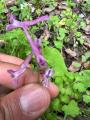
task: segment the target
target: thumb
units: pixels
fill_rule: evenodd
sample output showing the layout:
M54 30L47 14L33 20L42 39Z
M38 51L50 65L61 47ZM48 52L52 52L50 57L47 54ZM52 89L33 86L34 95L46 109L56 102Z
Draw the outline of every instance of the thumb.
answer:
M36 118L38 118L48 107L50 103L50 95L47 89L39 85L35 84L30 84L26 86L25 86L22 88L20 88L11 93L6 96L2 98L1 97L0 106L0 120L36 120Z

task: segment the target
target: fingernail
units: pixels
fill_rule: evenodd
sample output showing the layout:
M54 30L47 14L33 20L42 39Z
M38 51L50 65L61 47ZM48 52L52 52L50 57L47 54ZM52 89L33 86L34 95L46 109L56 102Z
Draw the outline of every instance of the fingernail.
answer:
M39 111L43 111L49 106L50 100L50 96L48 92L41 87L39 86L37 87L36 85L36 87L32 85L33 86L27 87L26 87L22 95L21 96L20 100L21 108L23 111L25 113L31 116L34 115L36 115L38 113L39 115Z

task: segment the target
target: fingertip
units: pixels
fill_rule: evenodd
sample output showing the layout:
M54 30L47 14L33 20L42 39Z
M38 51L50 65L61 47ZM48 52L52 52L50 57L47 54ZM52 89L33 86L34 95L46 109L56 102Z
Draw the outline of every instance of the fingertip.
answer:
M3 108L4 114L3 119L4 117L8 119L12 118L16 120L34 120L41 116L47 109L49 107L51 99L50 94L47 89L46 89L40 85L36 84L31 84L27 85L23 87L16 90L4 97L2 97L1 104L0 104Z
M58 88L54 83L50 82L50 85L48 89L52 98L58 96L59 92L59 89Z
M43 114L43 111L44 113L47 109L49 107L51 98L49 93L47 89L44 89L41 85L35 84L29 84L31 85L26 85L28 86L24 87L23 92L20 99L20 103L21 109L24 113L24 114L28 115L29 113L29 117L34 118L36 118Z

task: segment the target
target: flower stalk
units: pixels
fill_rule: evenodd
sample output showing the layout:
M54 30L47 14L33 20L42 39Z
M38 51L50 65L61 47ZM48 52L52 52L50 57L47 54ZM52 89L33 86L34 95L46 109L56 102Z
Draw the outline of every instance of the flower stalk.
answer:
M43 86L49 87L47 86L49 86L49 82L48 79L52 76L52 72L53 73L51 69L48 69L48 66L46 61L42 54L41 47L41 43L40 39L38 39L32 40L32 39L28 31L28 27L36 24L45 20L48 20L49 18L50 17L46 15L44 16L38 17L37 19L30 21L24 21L24 22L16 20L15 16L11 14L9 16L9 22L11 23L6 26L6 30L10 30L18 28L21 28L25 34L30 45L32 50L32 53L28 56L27 57L23 63L21 65L19 69L15 71L11 70L8 70L8 71L14 79L16 82L17 83L18 83L18 79L24 72L28 66L28 65L31 60L33 55L34 55L38 64L40 68L40 69L44 69L43 80Z

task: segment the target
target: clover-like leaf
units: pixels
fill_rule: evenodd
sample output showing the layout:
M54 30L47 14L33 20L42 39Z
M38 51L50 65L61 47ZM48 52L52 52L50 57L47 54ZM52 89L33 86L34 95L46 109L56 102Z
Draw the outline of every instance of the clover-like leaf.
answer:
M79 116L80 111L76 101L73 100L72 99L68 105L64 105L62 108L63 112L64 110L65 115L69 115L73 117L77 116L78 114Z
M86 103L90 103L90 95L83 95L83 101Z

